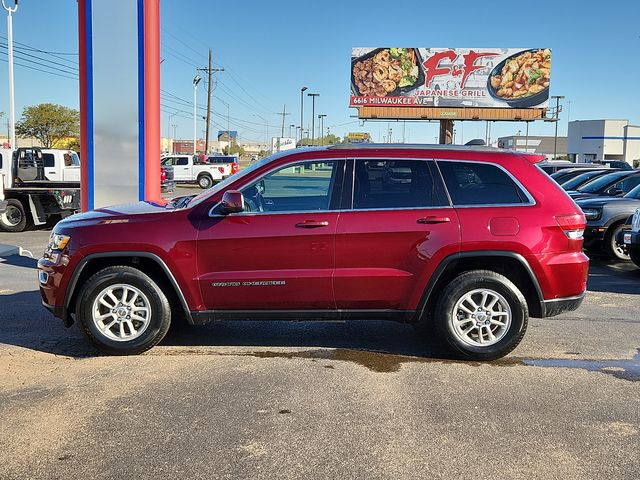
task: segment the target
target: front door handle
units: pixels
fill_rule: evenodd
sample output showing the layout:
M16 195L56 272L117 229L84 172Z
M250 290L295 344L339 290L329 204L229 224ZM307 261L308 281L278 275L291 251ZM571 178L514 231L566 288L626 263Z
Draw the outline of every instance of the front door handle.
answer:
M320 221L306 220L306 221L298 223L295 226L298 228L316 228L325 227L329 225L329 221Z
M419 218L417 221L418 224L430 224L449 223L450 221L450 217L445 217L429 216L427 217Z

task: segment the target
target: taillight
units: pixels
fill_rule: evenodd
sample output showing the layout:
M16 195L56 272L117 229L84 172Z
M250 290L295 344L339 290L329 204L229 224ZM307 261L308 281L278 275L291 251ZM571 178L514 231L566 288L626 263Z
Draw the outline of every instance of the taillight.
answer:
M555 216L556 221L566 235L570 239L577 240L583 238L584 230L586 225L586 221L584 215L580 213L581 214L573 214L559 215Z
M222 174L224 174L225 170L224 167L218 167L219 172Z
M165 181L166 179L166 171L165 169L161 169L160 176L161 181Z
M237 163L232 163L232 167L231 170L232 174L238 173L239 169L239 164Z

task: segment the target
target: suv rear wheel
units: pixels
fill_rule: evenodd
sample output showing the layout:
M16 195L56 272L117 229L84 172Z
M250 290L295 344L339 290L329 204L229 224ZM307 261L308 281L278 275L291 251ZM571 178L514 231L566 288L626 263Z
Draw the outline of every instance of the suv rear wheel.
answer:
M525 298L515 285L504 276L492 271L484 270L474 270L459 275L447 285L436 305L435 316L436 325L441 335L458 355L466 359L483 360L492 360L502 357L510 352L519 344L525 333L528 321L528 310Z
M141 353L151 348L161 341L168 331L171 321L171 310L168 300L158 285L142 271L126 266L112 266L99 271L86 282L78 297L76 308L76 315L82 331L97 348L106 353L124 355Z
M213 184L213 180L211 176L207 174L203 174L198 177L197 182L198 180L198 185L203 189L210 189Z

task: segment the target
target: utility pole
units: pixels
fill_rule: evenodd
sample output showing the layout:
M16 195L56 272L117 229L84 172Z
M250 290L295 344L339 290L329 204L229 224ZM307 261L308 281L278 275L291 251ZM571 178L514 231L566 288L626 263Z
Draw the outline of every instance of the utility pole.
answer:
M7 7L4 0L2 0L2 7L8 12L7 23L7 38L8 60L9 88L9 119L8 117L9 127L10 147L16 149L15 124L15 111L14 88L14 74L13 69L14 65L13 58L13 44L12 21L12 14L16 12L18 8L18 0L14 0L14 7Z
M287 104L283 105L283 111L281 112L277 112L279 113L277 114L282 116L281 133L281 138L284 137L285 119L286 116L291 114L286 112L286 105Z
M206 121L205 144L205 154L208 153L209 141L211 110L212 84L213 72L223 72L225 68L212 68L212 49L209 49L208 64L208 68L202 68L197 71L202 71L207 73L208 78L207 93L207 110Z

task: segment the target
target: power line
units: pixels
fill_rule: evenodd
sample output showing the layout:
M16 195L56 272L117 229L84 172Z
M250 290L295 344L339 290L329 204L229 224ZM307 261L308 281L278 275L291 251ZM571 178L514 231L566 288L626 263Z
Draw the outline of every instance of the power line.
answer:
M46 54L62 60L73 64L78 65L77 61L69 59L62 57L62 55L74 56L78 56L78 53L62 52L53 52L40 49L33 46L18 42L14 40L14 49L22 49ZM8 40L6 36L0 35L1 39Z
M78 78L76 77L69 76L56 73L49 71L44 70L34 67L16 62L14 62L14 65L23 67L28 69L45 73L65 78L72 79L78 81ZM8 63L8 60L6 60L0 57L0 61L5 62L3 63Z
M74 68L66 65L34 55L28 53L22 52L18 50L13 53L17 58L37 64L42 66L46 66L50 68L54 68L65 73L73 75L77 75L78 69L68 70ZM47 62L64 68L53 67L49 67L48 65L24 58L26 56ZM6 51L8 51L8 45L0 42L0 46Z

